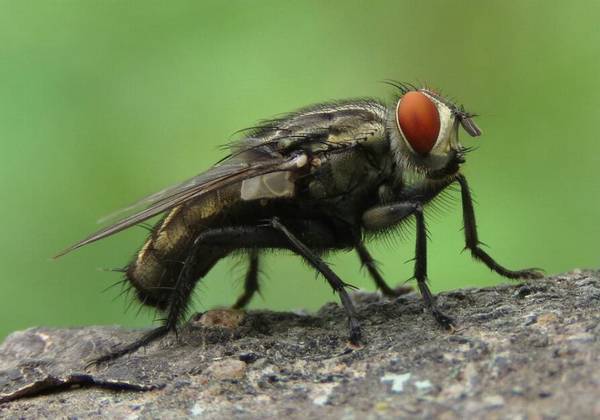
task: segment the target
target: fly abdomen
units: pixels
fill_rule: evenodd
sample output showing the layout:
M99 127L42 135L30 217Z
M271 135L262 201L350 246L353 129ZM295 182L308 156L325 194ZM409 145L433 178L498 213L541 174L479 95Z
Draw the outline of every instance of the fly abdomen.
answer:
M176 207L169 212L166 217L157 223L149 237L128 267L126 277L135 288L139 299L143 304L163 309L167 307L176 282L184 262L188 256L194 239L203 231L222 223L225 217L224 209L239 199L240 185L222 191L208 194L186 205ZM201 278L218 260L226 255L229 251L222 249L215 249L207 246L199 249L194 269Z

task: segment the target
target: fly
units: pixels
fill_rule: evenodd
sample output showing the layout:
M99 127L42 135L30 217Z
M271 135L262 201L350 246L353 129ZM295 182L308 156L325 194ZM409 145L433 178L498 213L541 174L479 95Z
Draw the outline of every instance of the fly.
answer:
M472 198L466 178L459 170L469 149L461 145L458 136L460 126L473 138L482 135L471 114L433 90L392 82L398 91L392 106L373 99L350 100L312 105L279 118L265 121L246 132L242 139L230 145L230 154L208 170L178 185L148 196L117 214L116 221L61 252L57 257L143 222L159 214L163 215L135 257L124 270L126 281L134 288L141 303L165 313L163 324L132 343L97 359L95 363L109 361L132 352L172 331L184 320L196 283L205 277L216 263L233 252L243 250L247 255L248 266L243 293L233 306L243 308L260 288L258 274L263 252L267 249L288 249L303 258L322 275L339 296L348 318L350 343L361 341L361 328L345 282L323 260L322 255L329 251L354 249L379 289L387 296L395 296L407 290L387 286L364 242L399 226L412 217L416 222L414 276L426 306L440 326L452 330L454 321L439 310L427 284L427 234L424 208L451 184L458 183L461 194L465 242L473 257L504 277L512 279L542 277L538 269L511 270L504 267L480 247Z

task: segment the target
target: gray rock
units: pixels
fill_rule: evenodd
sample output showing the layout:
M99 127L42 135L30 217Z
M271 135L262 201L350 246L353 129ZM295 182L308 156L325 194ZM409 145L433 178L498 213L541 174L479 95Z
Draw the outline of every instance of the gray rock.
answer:
M313 315L259 311L194 315L176 338L173 334L115 362L86 369L86 362L121 344L135 340L144 332L113 327L92 327L65 329L35 328L11 334L0 347L0 417L30 418L47 417L93 418L102 416L120 418L162 418L197 417L213 419L271 417L304 418L311 417L357 418L419 417L432 418L600 418L600 316L598 295L600 283L599 272L579 271L516 285L506 285L485 289L467 289L441 294L439 301L445 312L457 319L459 329L452 334L438 328L415 293L391 301L362 292L356 302L366 342L359 349L346 343L346 322L342 308L330 303Z

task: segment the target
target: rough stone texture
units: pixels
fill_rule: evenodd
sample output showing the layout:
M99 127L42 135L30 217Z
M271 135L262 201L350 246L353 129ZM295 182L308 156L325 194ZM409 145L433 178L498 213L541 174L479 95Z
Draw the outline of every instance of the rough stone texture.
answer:
M459 290L439 295L438 301L443 310L457 319L460 328L453 335L438 328L414 293L389 302L375 294L354 294L367 343L361 348L350 348L345 340L346 322L340 306L328 303L315 315L253 311L245 315L194 317L177 338L170 336L118 361L85 371L85 362L119 344L133 341L141 332L112 327L63 329L35 328L11 334L0 348L0 417L65 417L167 418L199 416L203 418L314 417L357 418L418 417L435 418L600 418L600 273L577 270L567 274L521 284L481 289Z

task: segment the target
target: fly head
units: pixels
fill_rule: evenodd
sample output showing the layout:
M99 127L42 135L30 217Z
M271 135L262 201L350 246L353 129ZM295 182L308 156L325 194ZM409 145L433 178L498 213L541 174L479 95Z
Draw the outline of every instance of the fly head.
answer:
M461 164L465 162L465 154L469 150L459 143L458 132L460 125L471 136L475 137L481 135L481 131L473 120L474 114L466 112L462 106L458 106L448 99L433 91L425 88L417 88L411 85L398 84L401 94L396 103L394 112L390 112L388 126L393 150L397 161L401 167L407 167L423 174L427 177L437 179L455 175L458 171Z

